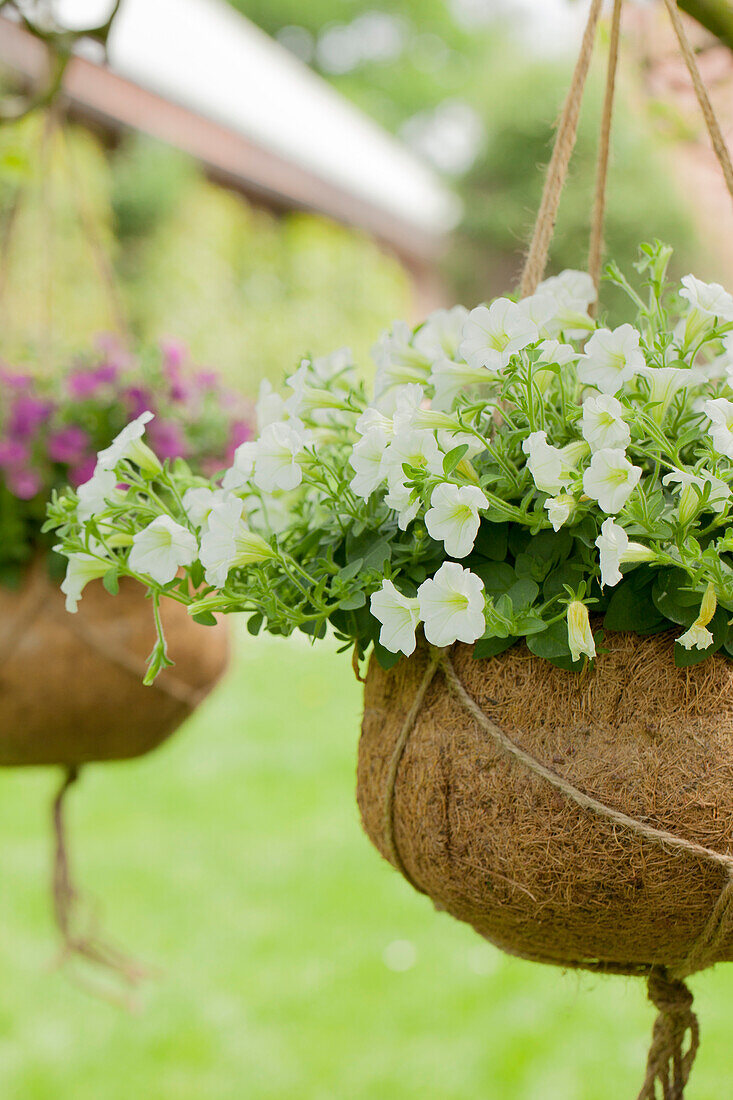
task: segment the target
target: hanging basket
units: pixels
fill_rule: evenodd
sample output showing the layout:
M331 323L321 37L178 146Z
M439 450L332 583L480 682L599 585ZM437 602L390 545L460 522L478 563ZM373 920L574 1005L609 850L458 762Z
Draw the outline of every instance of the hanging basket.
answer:
M733 664L722 656L682 671L674 666L673 639L667 633L645 639L629 634L608 635L594 669L575 678L518 646L491 660L473 661L469 647L458 646L435 662L426 649L388 673L372 663L367 680L358 776L358 798L365 829L381 853L437 904L509 953L562 966L634 973L661 966L685 974L718 961L733 960L733 922L710 933L709 923L733 870Z
M733 663L720 656L684 670L674 666L673 636L666 633L649 638L612 633L593 668L574 678L518 645L494 659L475 661L466 645L442 651L423 649L388 673L372 661L366 682L357 794L365 830L377 848L421 893L509 954L566 968L648 977L648 995L659 1011L639 1100L653 1100L659 1082L665 1097L682 1097L699 1043L698 1024L684 977L722 961L733 961Z
M31 568L18 592L0 588L0 766L67 765L132 758L150 752L176 730L214 686L226 667L228 644L224 623L201 631L181 605L165 599L161 607L166 635L175 667L164 672L151 688L142 684L146 658L156 641L151 606L139 584L122 580L118 597L112 601L99 580L88 585L76 616L65 612L64 598L40 562Z

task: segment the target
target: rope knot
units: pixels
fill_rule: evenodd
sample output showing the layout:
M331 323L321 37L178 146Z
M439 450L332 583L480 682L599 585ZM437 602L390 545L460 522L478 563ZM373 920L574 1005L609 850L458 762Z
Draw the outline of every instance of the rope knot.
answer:
M654 1025L652 1042L648 1057L646 1077L638 1100L658 1100L657 1085L661 1087L661 1100L682 1100L699 1044L699 1028L696 1015L692 1010L693 996L683 981L671 977L664 967L653 967L648 978L648 997L658 1010L658 1015ZM689 1033L688 1051L682 1052Z
M648 979L648 997L660 1013L671 1016L684 1015L690 1012L693 1002L692 994L684 982L670 977L662 968L654 968L651 972Z

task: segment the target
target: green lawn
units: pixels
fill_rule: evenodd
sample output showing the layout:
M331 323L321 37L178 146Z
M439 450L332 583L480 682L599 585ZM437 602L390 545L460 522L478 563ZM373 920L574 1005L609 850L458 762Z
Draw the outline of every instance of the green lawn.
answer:
M245 640L228 679L177 738L146 761L89 769L72 797L70 817L76 863L82 882L103 902L107 929L163 971L143 995L139 1011L131 1014L89 997L51 969L55 948L46 889L49 862L48 801L56 779L50 772L0 772L0 1097L4 1100L510 1100L633 1100L640 1086L652 1016L640 984L559 973L504 957L416 894L376 855L360 831L353 792L360 700L348 659L325 647L313 652L301 641ZM729 1007L733 1001L733 970L723 968L694 980L704 1036L689 1100L716 1100L733 1095Z

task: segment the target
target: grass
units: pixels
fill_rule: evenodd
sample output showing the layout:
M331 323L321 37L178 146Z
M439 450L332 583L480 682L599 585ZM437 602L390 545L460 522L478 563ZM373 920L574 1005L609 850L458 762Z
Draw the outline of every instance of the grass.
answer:
M0 772L0 1096L5 1100L455 1100L613 1100L637 1095L653 1017L640 983L569 975L507 958L416 895L374 852L360 830L353 795L360 698L347 658L300 642L243 641L228 679L179 735L149 759L87 770L69 802L73 852L80 881L103 901L107 930L164 971L147 989L138 1012L130 1013L89 997L51 968L55 950L47 887L49 864L48 803L57 778L49 771ZM733 1064L728 1024L733 976L725 967L693 979L704 1035L689 1100L708 1100L730 1095Z

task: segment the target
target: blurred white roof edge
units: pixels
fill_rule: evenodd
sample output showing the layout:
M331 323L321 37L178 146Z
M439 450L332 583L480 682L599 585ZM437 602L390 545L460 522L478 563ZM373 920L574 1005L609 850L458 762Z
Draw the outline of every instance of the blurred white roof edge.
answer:
M272 178L282 185L282 199L322 212L375 233L406 254L428 259L460 216L460 201L429 167L294 56L222 0L123 0L109 39L108 72L182 109L210 122L223 145L225 130L245 141L250 150L270 153L281 164ZM83 69L94 64L82 57L73 62L65 88L71 100L93 99L93 82ZM59 0L58 18L72 26L84 23L89 0ZM310 178L301 198L288 195L288 165ZM188 150L183 114L166 140ZM141 100L136 113L139 129L151 132ZM232 161L246 175L246 161L242 147ZM0 22L0 47L10 28L4 18ZM99 116L110 116L110 90ZM2 60L12 65L11 48L0 50ZM217 166L236 183L237 170L227 174L226 163ZM118 82L115 94L121 102L125 87ZM196 130L196 120L190 118L189 134ZM215 149L215 138L203 142Z

